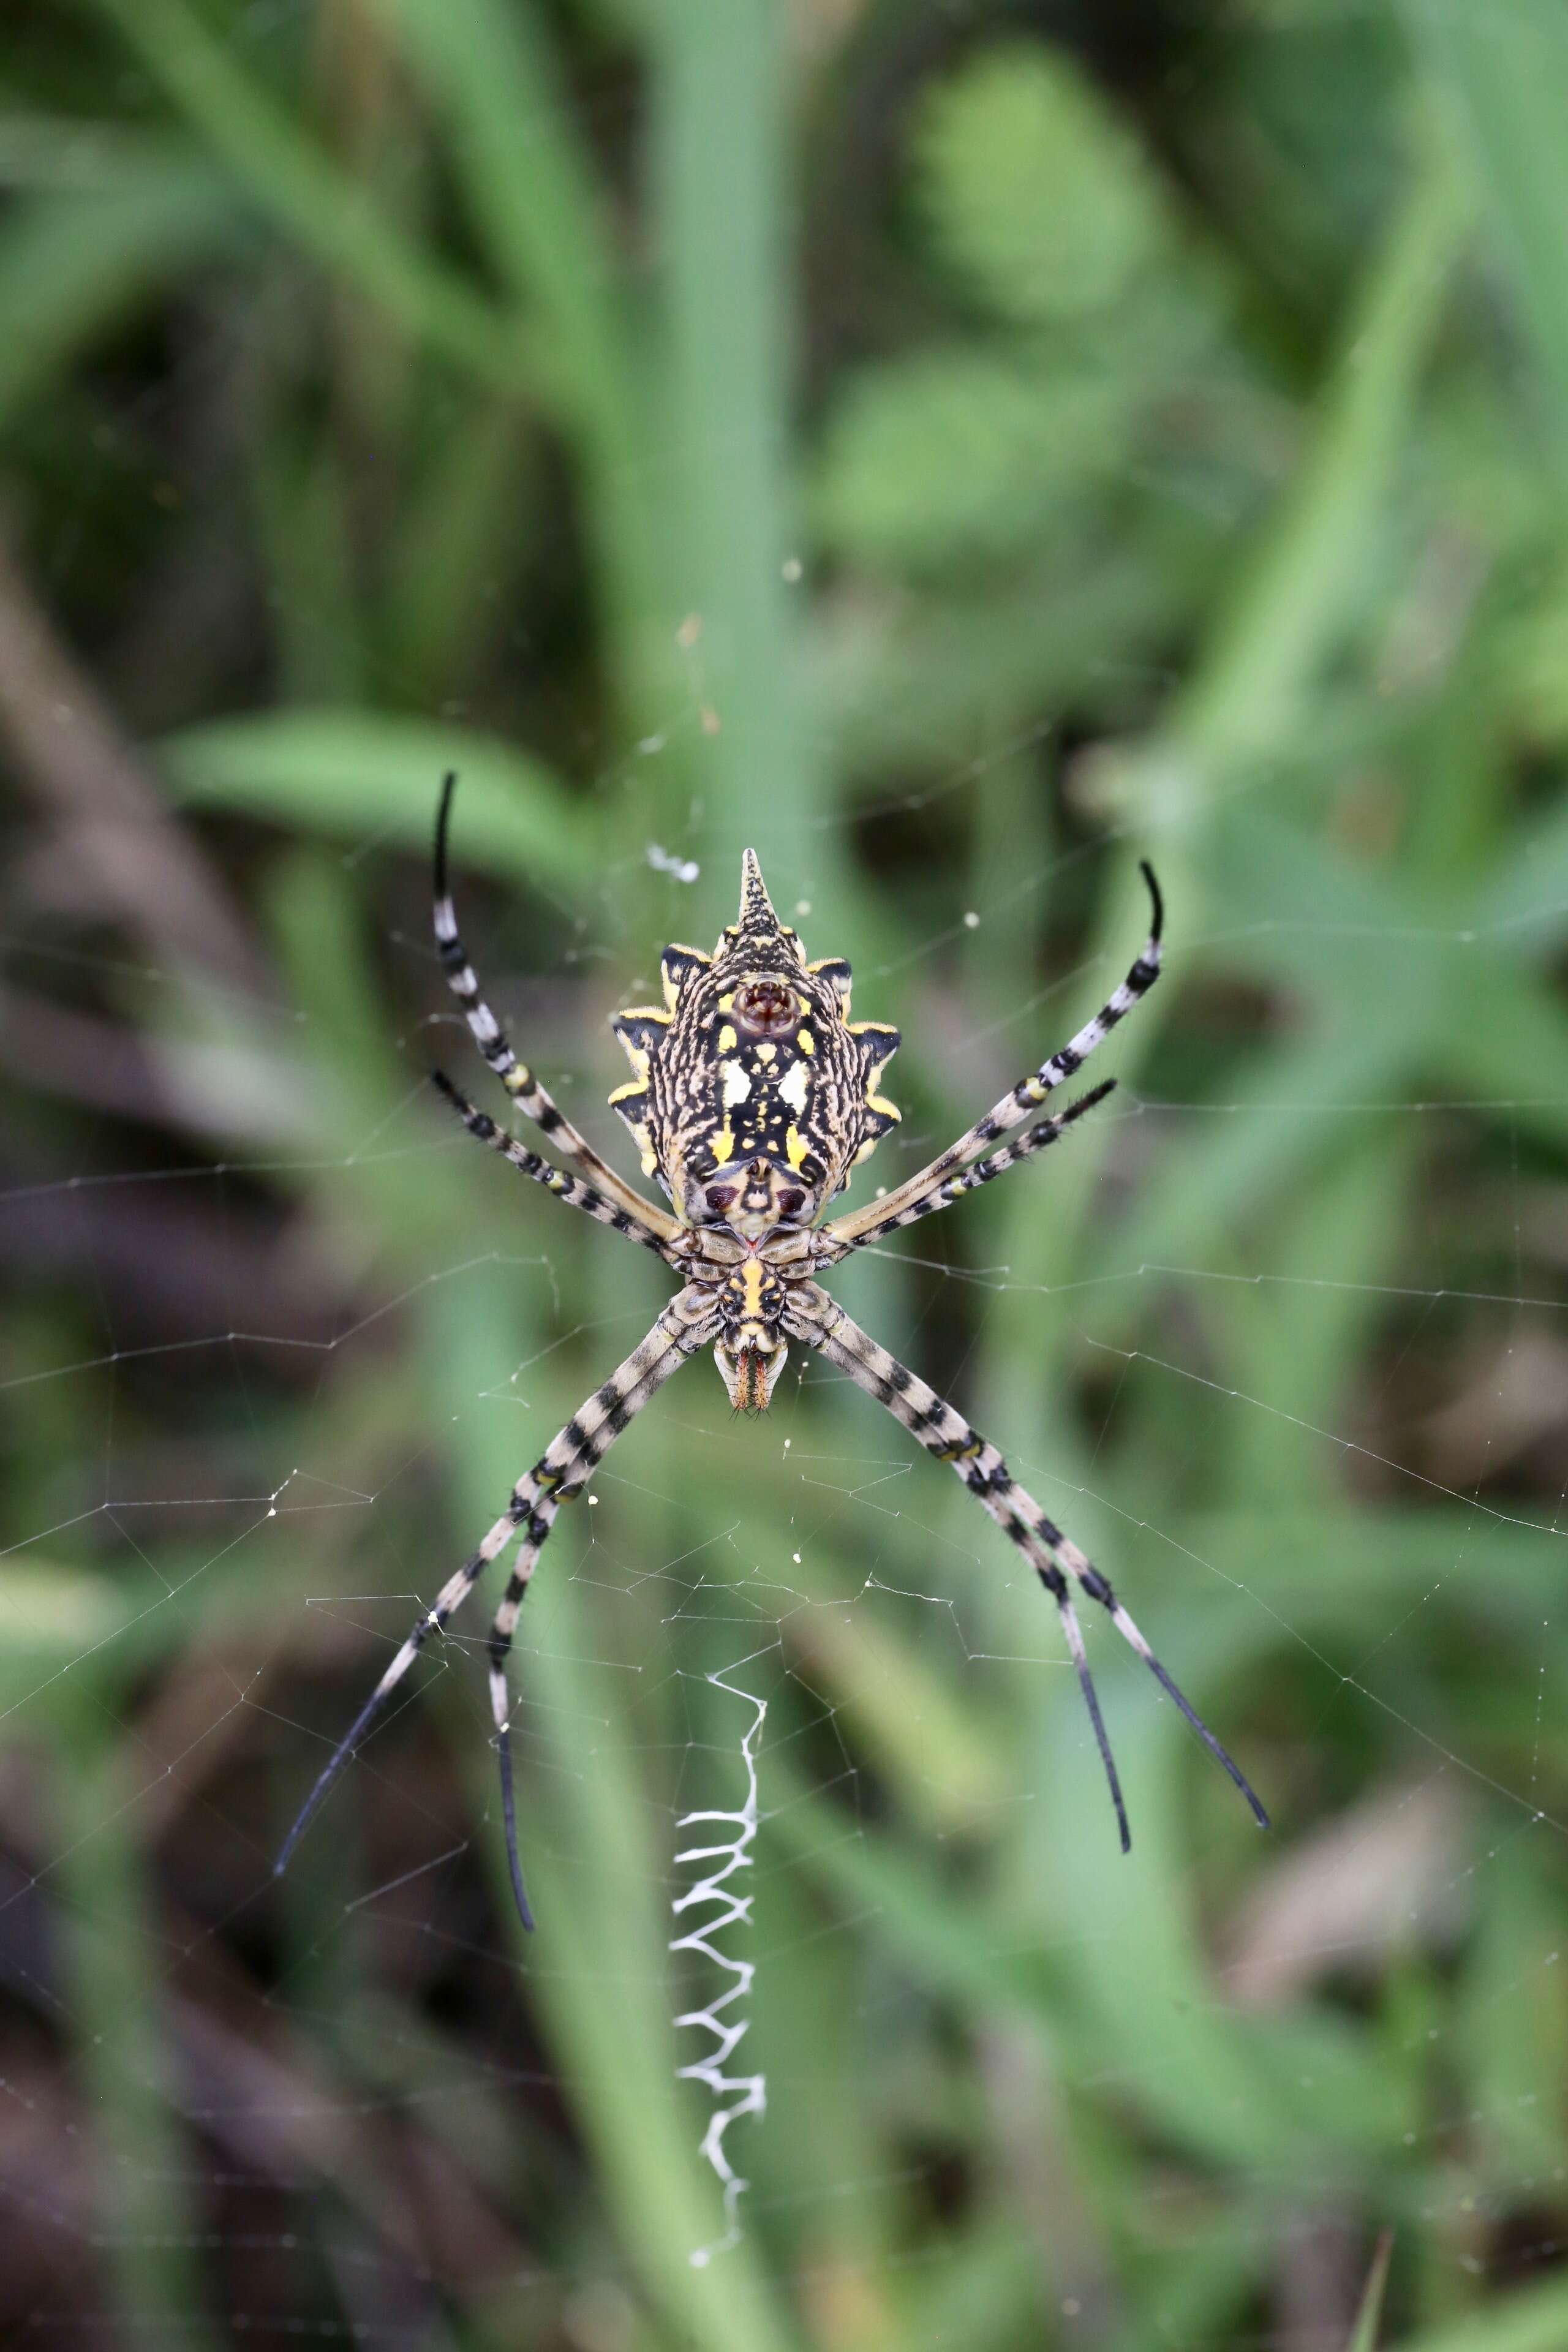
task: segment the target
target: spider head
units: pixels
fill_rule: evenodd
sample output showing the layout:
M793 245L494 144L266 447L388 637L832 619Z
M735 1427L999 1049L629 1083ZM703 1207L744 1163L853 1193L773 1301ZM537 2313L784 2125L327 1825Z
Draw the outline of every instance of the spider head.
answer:
M764 1410L788 1352L779 1327L786 1301L786 1287L780 1276L755 1254L748 1254L725 1277L718 1291L717 1303L722 1328L715 1343L715 1357L734 1408L750 1412Z
M782 1339L758 1340L754 1338L738 1344L738 1334L715 1341L714 1355L733 1409L752 1414L767 1410L774 1385L787 1358L788 1349Z

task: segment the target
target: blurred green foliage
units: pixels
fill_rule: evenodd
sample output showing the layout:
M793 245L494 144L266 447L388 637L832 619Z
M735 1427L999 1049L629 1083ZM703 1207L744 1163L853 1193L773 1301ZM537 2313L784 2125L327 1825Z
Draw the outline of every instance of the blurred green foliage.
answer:
M4 2011L0 2305L7 2340L205 2346L295 2336L488 2352L876 2352L895 2347L1555 2352L1568 2338L1563 1547L1568 908L1568 18L1555 0L1257 0L1237 5L700 0L21 0L0 66L0 748L6 764L4 1202ZM1115 1581L1276 1813L1268 1843L1103 1624L1094 1652L1136 1831L1124 1864L1056 1630L980 1515L864 1401L808 1366L762 1428L732 1423L710 1370L671 1385L546 1551L516 1665L525 1850L541 1928L525 1945L506 1897L479 1662L483 1601L356 1764L283 1883L269 1862L328 1742L523 1465L652 1318L657 1273L447 1131L422 1074L462 1055L426 945L423 845L446 766L458 765L465 930L530 1055L602 1142L611 1007L647 993L661 941L718 930L748 841L815 952L855 959L858 1010L903 1026L894 1183L1099 1003L1137 945L1136 855L1154 859L1170 899L1171 977L1104 1056L1123 1091L1061 1151L840 1276L845 1302L972 1412ZM670 1943L679 1815L737 1802L742 1713L703 1677L735 1662L767 1705L745 2069L767 2072L769 2114L736 2127L742 2241L703 2266L721 2225Z

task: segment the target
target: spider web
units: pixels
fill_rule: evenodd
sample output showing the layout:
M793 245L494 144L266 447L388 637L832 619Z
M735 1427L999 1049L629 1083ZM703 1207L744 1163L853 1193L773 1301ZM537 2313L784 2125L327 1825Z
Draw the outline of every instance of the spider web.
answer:
M647 2197L631 2136L689 2161L647 2220L683 2263L762 2263L780 2242L812 2251L806 2293L855 2310L933 2296L932 2342L971 2341L940 2309L980 2147L1007 2178L991 2228L996 2276L1092 2341L1116 2325L1121 2261L1168 2271L1170 2344L1237 2340L1182 2314L1194 2263L1277 2282L1252 2340L1297 2348L1359 2282L1367 2225L1415 2202L1431 2258L1466 2278L1550 2261L1560 2193L1536 2052L1508 2022L1554 2012L1559 1949L1523 1858L1563 1839L1552 1767L1560 1728L1562 1314L1549 1197L1520 1163L1527 1102L1182 1095L1117 1040L1101 1056L1125 1081L1077 1166L1061 1152L835 1276L851 1310L963 1402L1119 1589L1277 1812L1267 1843L1102 1621L1090 1643L1135 1829L1124 1863L1058 1631L1025 1563L891 1422L815 1360L795 1360L766 1422L736 1423L705 1362L681 1375L624 1438L543 1553L513 1662L523 1850L542 1929L524 1943L506 1911L477 1597L367 1739L281 1888L269 1874L281 1828L366 1687L511 1481L651 1318L658 1272L488 1167L431 1120L421 1075L434 1050L460 1068L447 1013L423 1011L327 1150L88 1167L13 1189L3 1204L17 1263L99 1267L68 1360L39 1360L14 1324L6 1385L23 1510L5 1549L11 1888L8 2200L39 2250L32 2329L82 2343L172 2332L171 2276L243 2338L458 2345L466 2309L586 2346L635 2344L645 2279L597 2218L593 2182ZM989 929L1074 911L1090 877L1086 852L1054 852L977 891L973 875L932 879L925 932L856 974L857 1011L894 1019L975 1110L1069 1031L1126 967L1138 929L1114 842L1099 943L1010 1002L984 1001ZM1150 1257L1138 1240L1215 1121L1342 1139L1324 1211L1249 1258L1246 1231ZM1511 1138L1502 1215L1512 1285L1467 1283L1470 1255L1430 1203L1408 1223L1357 1139L1394 1121L1388 1153L1446 1165L1478 1122ZM675 936L705 940L731 913L739 845L698 810L679 842L647 842ZM188 1235L203 1253L206 1327L142 1339L126 1260ZM561 961L601 1015L652 959L616 928L629 858ZM466 924L491 993L527 1040L550 976L509 971L500 905L481 894ZM973 824L991 774L966 762L879 820ZM1526 1673L1534 1720L1522 1749L1465 1704L1456 1643L1484 1690ZM399 1003L435 1006L438 974L419 932L393 919L381 939ZM1258 922L1247 964L1336 951L1340 927L1310 916ZM1090 2145L1119 2131L1163 2150L1152 2208ZM1356 2081L1370 2013L1405 2053L1409 2096ZM1321 1401L1321 1353L1350 1320L1363 1372L1354 1396ZM1175 896L1168 1001L1233 941L1188 936ZM887 1186L946 1138L920 1111L875 1164ZM422 1192L470 1203L460 1232L434 1212L405 1248L384 1241ZM811 933L812 877L769 877L816 953L856 947ZM1394 988L1409 938L1373 926L1361 951ZM598 1139L609 1130L597 1067L563 1098ZM315 1010L300 1066L342 1069L342 1039ZM1462 967L1476 936L1461 925L1425 939L1429 961ZM1490 2150L1484 2215L1457 2140ZM50 1484L26 1467L64 1423ZM47 1801L24 1803L22 1774L43 1759ZM69 2052L62 2081L28 2036Z

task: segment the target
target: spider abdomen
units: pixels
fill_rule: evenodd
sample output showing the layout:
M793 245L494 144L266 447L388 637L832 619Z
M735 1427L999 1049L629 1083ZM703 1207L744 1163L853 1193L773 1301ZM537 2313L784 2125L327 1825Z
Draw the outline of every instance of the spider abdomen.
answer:
M898 1046L898 1033L883 1024L849 1023L849 967L839 958L808 965L795 930L778 922L752 853L746 852L739 919L722 933L711 958L681 945L667 950L662 964L666 1005L625 1011L613 1024L633 1064L634 1078L610 1097L638 1143L646 1173L658 1175L685 1222L698 1226L724 1223L752 1237L778 1224L810 1223L900 1114L875 1088L879 1074Z

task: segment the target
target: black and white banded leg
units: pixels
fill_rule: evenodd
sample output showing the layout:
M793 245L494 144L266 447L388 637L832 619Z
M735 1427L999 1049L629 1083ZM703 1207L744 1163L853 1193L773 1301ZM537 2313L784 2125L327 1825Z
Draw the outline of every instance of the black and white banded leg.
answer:
M1059 1085L1068 1080L1156 982L1161 967L1163 902L1152 869L1146 862L1139 866L1152 898L1151 933L1126 977L1098 1013L1071 1039L998 1101L984 1118L933 1160L889 1193L830 1223L824 1230L836 1241L856 1242L904 1210L917 1205L976 1153L1023 1122Z
M836 1242L823 1251L816 1262L823 1266L942 1209L1058 1140L1067 1129L1113 1092L1118 1082L1110 1078L1066 1108L1062 1112L1036 1125L1016 1142L1005 1145L937 1185L900 1209L888 1214L885 1202L874 1204L883 1213L851 1241Z
M677 1262L668 1243L643 1215L623 1207L588 1181L558 1168L518 1141L486 1113L477 1108L439 1069L431 1072L433 1083L471 1134L506 1159L510 1164L572 1207L647 1247L669 1265Z
M715 1338L718 1327L704 1298L688 1289L670 1301L643 1340L558 1433L539 1461L515 1485L505 1510L411 1630L324 1768L287 1837L274 1869L283 1874L306 1828L352 1758L369 1727L433 1634L442 1632L486 1569L516 1537L521 1549L494 1619L489 1641L491 1702L498 1737L505 1835L512 1885L522 1925L533 1928L517 1847L506 1666L519 1615L537 1559L562 1504L581 1495L610 1445L679 1364Z
M1058 1609L1109 1783L1124 1853L1131 1843L1125 1806L1066 1577L1102 1607L1247 1800L1260 1827L1268 1827L1268 1814L1241 1771L1169 1675L1103 1576L1011 1475L1001 1454L927 1384L860 1328L826 1294L812 1284L795 1294L786 1328L819 1351L889 1410L931 1454L949 1465L1032 1564Z
M458 779L449 772L444 780L435 838L433 923L437 952L444 972L484 1060L524 1114L610 1200L668 1242L679 1229L667 1211L644 1199L605 1162L559 1108L531 1068L519 1058L483 995L458 932L448 876L447 841L451 806Z

